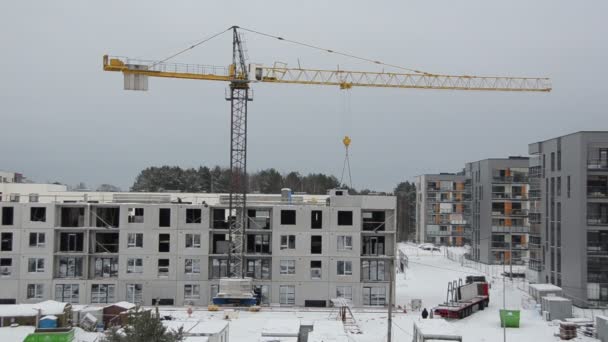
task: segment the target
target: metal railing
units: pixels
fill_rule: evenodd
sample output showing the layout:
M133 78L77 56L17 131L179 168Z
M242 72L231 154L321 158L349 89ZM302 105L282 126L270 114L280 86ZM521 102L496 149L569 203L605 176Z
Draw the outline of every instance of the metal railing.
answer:
M527 216L528 214L528 210L522 209L518 209L516 210L511 210L511 212L509 213L504 212L506 211L494 211L492 212L492 216Z
M590 198L604 198L608 197L608 186L588 186L587 189L587 196Z
M499 177L501 176L497 176L492 178L493 183L528 183L529 181L529 177L525 176L505 176Z
M492 232L501 233L528 233L530 232L530 228L525 226L492 226Z
M516 194L500 192L496 192L492 193L492 199L500 199L519 200L527 200L528 196L525 194Z
M587 224L590 225L608 225L608 215L588 215L587 218Z
M608 159L588 159L587 162L587 168L590 170L608 170Z

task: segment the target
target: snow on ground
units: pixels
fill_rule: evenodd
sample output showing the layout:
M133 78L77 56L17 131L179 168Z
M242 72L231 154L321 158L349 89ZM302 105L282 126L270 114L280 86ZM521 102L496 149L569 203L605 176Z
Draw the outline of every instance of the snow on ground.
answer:
M420 311L410 311L411 299L422 299L422 306L430 309L446 300L447 282L471 275L485 275L491 283L490 306L483 311L477 312L467 318L447 322L452 329L463 336L464 341L499 341L503 339L503 330L500 326L499 311L502 307L504 292L506 296L506 308L521 310L520 328L510 328L506 330L507 340L522 342L528 341L539 342L560 340L553 335L558 332L558 326L554 323L544 321L531 301L525 290L525 284L520 280L506 281L506 294L503 290L502 266L479 265L457 258L463 253L458 249L443 249L439 251L423 251L413 245L401 244L400 248L409 256L409 266L404 273L396 274L396 305L408 307L406 314L401 310L395 310L393 320L393 341L412 341L413 323L421 320ZM296 308L263 308L261 312L239 311L238 317L230 321L230 342L254 342L259 340L263 330L269 322L296 319L303 325L312 325L317 321L335 320L335 313L330 309ZM350 342L382 342L386 340L387 322L386 308L358 308L353 311L363 333L349 336ZM223 320L223 312L195 311L190 319L215 320ZM173 310L163 310L162 314L171 315L177 319L188 319L185 308ZM585 337L579 337L576 341L598 341ZM514 267L514 271L519 271L520 267Z

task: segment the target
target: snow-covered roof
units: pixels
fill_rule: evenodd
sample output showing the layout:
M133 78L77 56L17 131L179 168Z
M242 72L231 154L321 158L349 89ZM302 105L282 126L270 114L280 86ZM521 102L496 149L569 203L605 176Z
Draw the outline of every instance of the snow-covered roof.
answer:
M313 325L313 331L319 333L319 332L327 334L336 335L345 335L343 322L335 320L330 321L322 320L316 320Z
M262 330L262 336L283 336L287 337L289 336L293 336L297 337L299 333L300 327L300 319L279 319L277 320L270 320L267 322Z
M59 315L63 314L67 303L56 302L56 301L50 300L34 304L18 304L0 305L0 317L23 317L36 316L38 313L39 308L40 310L40 314L45 316L48 315Z
M531 284L528 286L539 291L560 291L563 290L559 287L555 285L551 284Z
M298 342L298 337L288 336L263 336L257 341L260 342Z
M52 315L48 315L43 317L39 318L42 320L56 320L59 318L56 316Z
M308 334L308 342L349 342L348 339L347 335L329 335L313 331Z
M29 334L34 333L35 329L33 326L18 326L16 327L4 327L0 328L0 341L24 341Z
M208 337L204 336L189 336L184 338L183 342L208 342Z
M119 302L106 306L107 307L115 306L123 308L129 310L135 307L136 307L136 305L132 303L124 301L120 302Z
M546 296L542 298L545 299L543 300L554 302L562 302L571 301L568 299L563 297L557 296Z
M162 321L163 325L169 330L176 332L178 331L180 327L183 327L184 332L188 332L193 327L197 324L198 324L198 320L166 320Z

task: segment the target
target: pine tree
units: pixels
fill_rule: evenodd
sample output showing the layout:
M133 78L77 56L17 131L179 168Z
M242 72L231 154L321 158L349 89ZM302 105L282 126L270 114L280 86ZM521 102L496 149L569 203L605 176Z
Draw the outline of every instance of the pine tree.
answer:
M121 329L113 328L108 331L102 342L179 342L184 340L183 327L176 332L167 330L160 320L158 310L153 314L151 310L144 310L137 307L128 314L128 324Z

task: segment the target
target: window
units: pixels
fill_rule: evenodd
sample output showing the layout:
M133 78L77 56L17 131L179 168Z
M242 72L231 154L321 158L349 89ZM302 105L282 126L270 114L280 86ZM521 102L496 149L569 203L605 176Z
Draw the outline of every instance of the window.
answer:
M284 285L280 286L280 304L287 305L294 305L295 303L295 286L293 285Z
M348 235L350 236L337 236L337 249L340 251L352 250L353 249L352 242L352 236Z
M322 262L320 261L314 260L310 262L311 279L321 279L322 277Z
M43 297L43 284L28 284L27 287L27 293L26 295L27 299L42 299Z
M337 275L352 275L352 261L337 261Z
M139 273L139 274L143 273L143 259L139 258L128 258L127 261L127 272L128 274Z
M0 234L0 251L12 251L13 233L9 232L4 232Z
M187 299L199 299L200 297L200 285L189 284L185 284L187 285L184 285L184 298Z
M280 263L280 274L285 275L291 275L295 274L295 260L281 260Z
M338 211L338 225L341 226L352 226L353 222L353 212L351 211Z
M13 220L14 208L12 207L3 207L2 210L2 225L13 225Z
M556 196L561 196L561 177L557 177L556 182Z
M59 250L62 252L80 252L84 251L84 242L83 244L84 237L84 233L72 233L63 232L60 233Z
M170 260L168 259L158 259L158 276L161 277L165 277L169 275L169 270Z
M200 274L200 259L185 259L185 273L188 274Z
M46 208L44 207L31 207L30 210L30 221L35 222L46 222Z
M84 225L85 207L61 207L61 227L83 227Z
M196 209L192 208L190 209L186 209L186 223L189 224L197 223L201 223L201 213L201 209Z
M31 273L40 273L45 271L45 262L44 258L29 258L28 261L28 272Z
M171 209L169 208L160 208L159 211L159 227L170 227L171 225ZM142 211L142 216L143 216L143 212ZM142 223L143 221L143 217L142 218Z
M142 248L143 246L143 233L128 233L128 238L127 247L130 248Z
M281 225L295 225L296 223L296 211L294 210L281 210Z
M94 271L95 277L105 278L116 277L118 276L118 257L110 257L102 258L104 257L95 258Z
M322 211L320 210L314 210L312 211L311 212L311 228L314 229L322 229Z
M210 298L212 298L216 297L218 292L219 292L219 285L217 284L212 284L209 286L210 292Z
M55 287L55 300L61 302L65 302L75 304L79 302L79 284L57 284Z
M251 260L247 260L246 276L255 279L270 279L270 259L261 259Z
M363 281L384 281L386 277L385 276L385 261L381 260L361 260L361 271L362 275L361 276Z
M96 207L91 212L95 219L95 227L112 228L118 228L120 223L120 207Z
M282 250L287 249L295 249L295 245L296 237L295 235L281 235L280 245L280 249Z
M131 303L138 304L142 304L143 300L143 285L141 284L127 284L127 291L126 300Z
M337 286L336 289L336 296L339 298L344 298L352 301L352 287L350 286Z
M363 287L363 305L381 306L385 305L386 295L386 289L383 287Z
M91 303L99 304L103 303L104 304L111 303L115 302L115 285L109 284L93 284L91 288Z
M170 234L159 234L159 247L158 251L161 252L170 252Z
M58 278L73 278L82 277L83 273L83 265L84 257L73 257L59 256L59 266L57 270L56 270Z
M185 237L185 247L188 248L200 248L201 246L201 235L199 234L186 234Z
M5 277L9 277L12 273L12 258L0 258L0 276Z
M551 157L550 163L551 161L551 171L555 171L555 152L551 152L550 159Z
M35 232L31 232L29 235L29 246L32 247L44 247L45 245L45 233Z
M271 236L267 234L247 234L247 253L255 253L270 254L270 244ZM287 247L289 243L287 240ZM294 245L295 247L295 240Z
M567 176L567 197L570 198L571 196L571 177L569 176Z
M144 221L144 208L128 208L128 222L131 223L143 223Z
M561 150L558 150L557 153L557 170L560 171L561 171Z
M228 260L224 259L213 259L212 262L212 278L215 279L221 278L223 277L227 277L228 273Z
M311 254L322 254L322 236L317 236L313 235L312 237L311 235Z
M545 177L546 165L546 156L544 153L542 156L542 175L543 179Z

